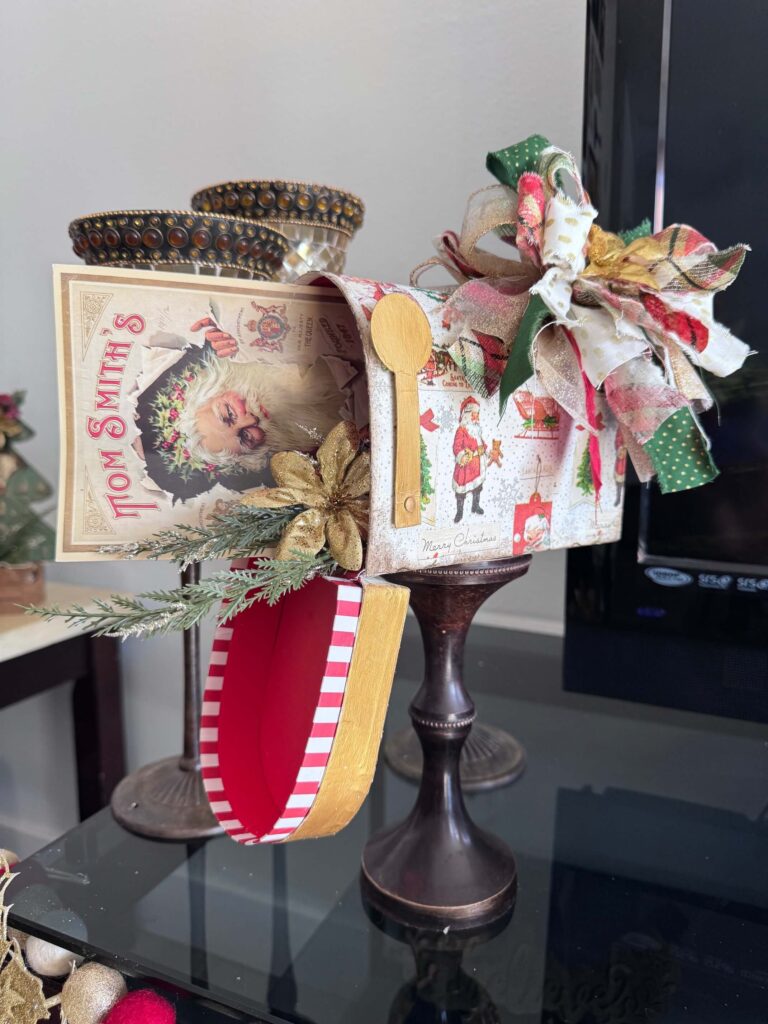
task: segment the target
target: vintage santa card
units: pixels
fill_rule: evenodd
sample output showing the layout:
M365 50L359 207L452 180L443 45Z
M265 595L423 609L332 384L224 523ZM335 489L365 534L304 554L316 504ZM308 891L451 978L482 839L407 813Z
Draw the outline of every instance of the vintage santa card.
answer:
M58 538L59 559L97 559L104 545L126 545L173 526L206 521L242 491L270 482L269 459L277 450L313 451L339 419L348 418L364 428L368 419L365 377L355 321L343 297L329 290L271 283L248 284L230 279L127 270L63 267L54 268L60 369L62 448Z

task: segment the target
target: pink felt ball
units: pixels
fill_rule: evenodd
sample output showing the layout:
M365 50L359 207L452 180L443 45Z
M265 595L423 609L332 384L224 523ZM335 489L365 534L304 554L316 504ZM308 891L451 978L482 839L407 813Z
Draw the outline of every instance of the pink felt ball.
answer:
M113 1008L105 1018L103 1024L176 1024L176 1013L174 1008L171 1004L151 990L138 990L130 993L123 997Z

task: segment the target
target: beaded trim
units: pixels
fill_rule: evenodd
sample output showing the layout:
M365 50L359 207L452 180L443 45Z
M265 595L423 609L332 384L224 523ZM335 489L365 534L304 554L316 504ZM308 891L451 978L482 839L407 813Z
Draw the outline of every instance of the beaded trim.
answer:
M365 208L361 199L351 193L321 184L280 180L256 180L219 183L200 190L192 196L192 209L214 213L230 213L256 220L268 220L278 224L299 221L308 225L324 227L333 227L351 237L362 224Z
M186 263L243 270L267 280L275 279L290 248L287 239L272 228L257 224L240 217L205 214L193 211L153 210L124 210L92 214L73 221L68 228L75 254L91 265L114 265L144 263L151 265L178 265Z

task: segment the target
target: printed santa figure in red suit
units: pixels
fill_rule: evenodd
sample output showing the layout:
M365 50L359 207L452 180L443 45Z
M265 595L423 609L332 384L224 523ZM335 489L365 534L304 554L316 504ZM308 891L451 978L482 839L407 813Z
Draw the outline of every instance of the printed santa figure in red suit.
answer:
M453 476L453 488L456 496L457 510L454 522L458 523L462 520L467 494L472 494L471 513L484 514L479 502L486 473L487 459L487 448L482 436L479 404L474 397L469 396L461 403L459 425L454 437L453 450L455 461Z

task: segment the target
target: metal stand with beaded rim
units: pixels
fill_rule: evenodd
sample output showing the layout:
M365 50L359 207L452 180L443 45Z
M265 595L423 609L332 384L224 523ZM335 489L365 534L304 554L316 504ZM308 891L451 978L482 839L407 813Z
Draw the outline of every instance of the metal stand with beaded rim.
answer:
M439 920L454 928L475 927L508 914L515 901L517 886L516 864L511 850L499 839L474 825L464 803L459 768L460 755L475 718L475 706L463 683L463 653L468 630L478 609L497 589L527 573L531 555L502 560L395 574L388 578L411 589L411 604L421 628L425 651L425 678L409 709L413 726L423 749L423 768L416 804L404 822L375 835L366 845L362 860L362 884L365 898L387 916L409 925L429 927Z
M280 180L249 180L219 183L200 190L192 196L192 205L195 210L212 214L233 214L252 223L268 224L285 235L290 245L279 279L287 282L307 272L343 273L349 241L363 223L364 205L361 199L353 194L325 184Z
M98 213L74 220L69 226L74 252L89 265L181 272L256 280L273 280L280 271L290 249L287 239L271 226L251 223L239 217L170 210L123 210Z
M90 265L176 271L239 277L250 280L274 280L289 250L288 241L279 233L263 225L249 223L242 218L183 211L153 210L127 210L98 213L72 221L69 231L75 253ZM184 631L184 753L144 766L122 780L112 794L111 805L115 819L130 831L153 838L178 841L206 839L224 831L211 810L203 785L199 738L202 696L200 669L200 628L196 626ZM194 563L181 572L182 586L199 582L200 564Z
M204 788L201 770L199 733L202 696L200 670L200 628L196 626L184 631L184 754L144 766L122 780L115 789L111 801L112 812L117 821L132 832L153 838L181 841L211 837L224 831L211 810ZM182 585L197 583L200 577L200 565L194 563L181 572Z

